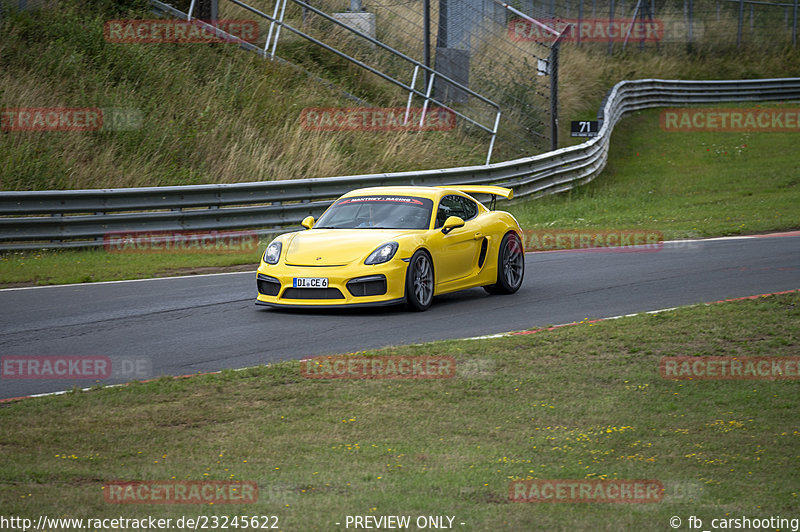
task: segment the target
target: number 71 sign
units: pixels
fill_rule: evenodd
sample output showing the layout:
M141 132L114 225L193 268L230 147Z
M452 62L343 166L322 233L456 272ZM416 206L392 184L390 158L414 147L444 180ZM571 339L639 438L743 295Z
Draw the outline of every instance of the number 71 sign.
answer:
M592 137L597 136L600 128L599 121L571 121L571 137Z

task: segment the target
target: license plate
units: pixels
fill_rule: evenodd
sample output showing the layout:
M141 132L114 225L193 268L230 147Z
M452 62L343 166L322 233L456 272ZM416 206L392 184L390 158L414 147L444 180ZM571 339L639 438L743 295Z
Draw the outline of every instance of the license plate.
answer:
M328 278L293 278L293 288L328 288Z

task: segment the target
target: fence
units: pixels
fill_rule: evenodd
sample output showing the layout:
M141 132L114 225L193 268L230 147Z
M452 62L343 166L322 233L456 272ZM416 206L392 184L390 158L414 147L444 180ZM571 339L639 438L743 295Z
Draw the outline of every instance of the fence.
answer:
M0 192L0 249L34 249L50 247L81 247L102 245L104 235L116 231L172 231L256 229L263 234L297 224L307 215L317 216L336 198L348 190L364 186L401 185L496 184L513 188L516 196L531 198L564 191L591 181L600 173L606 163L611 133L618 121L627 112L659 106L702 104L730 101L783 101L800 100L800 77L758 80L704 81L639 80L618 82L609 92L597 116L602 123L598 136L584 143L539 155L489 165L422 171L269 182L148 188L14 192Z
M673 45L703 45L713 49L748 46L759 47L780 47L786 44L797 46L800 0L769 1L755 0L670 0L657 3L653 0L517 0L522 11L540 20L557 25L570 20L576 27L569 40L580 46L597 46L606 48L609 53L631 46L668 49ZM628 28L634 21L644 30L638 36ZM615 28L609 21L615 21L621 24ZM535 38L538 32L532 31L530 37ZM648 33L647 27L652 27L653 33Z
M346 0L246 0L171 0L186 11L191 7L208 6L221 18L236 18L257 12L272 23L263 32L264 50L299 64L310 49L298 46L297 36L311 38L316 45L331 45L409 87L411 96L424 98L426 92L470 119L460 124L491 133L490 153L497 137L504 160L540 152L557 147L557 75L558 47L554 45L554 35L525 15L565 33L564 45L599 48L609 53L630 48L655 49L666 54L702 46L710 53L747 45L760 50L797 42L798 0L769 1L747 0L579 0L514 0L509 5L500 0L350 0L348 10ZM388 50L397 51L418 63L413 73ZM341 29L348 26L376 41L368 44ZM440 78L429 87L429 77L434 74L457 82L457 86ZM282 23L292 34L281 33ZM483 98L469 97L467 90ZM382 106L388 102L371 102Z
M553 132L551 116L551 77L540 75L540 62L550 58L553 38L543 42L517 42L508 38L508 12L499 0L461 0L452 3L426 1L422 6L413 2L393 0L363 0L358 11L345 11L343 0L239 0L173 1L173 6L152 0L154 7L175 16L203 7L223 19L255 18L263 22L257 42L261 53L310 68L317 75L325 77L326 73L307 63L306 56L319 55L318 63L327 63L342 57L410 93L422 106L434 101L456 113L461 126L490 134L492 147L496 136L501 140L505 159L544 151L550 146ZM370 102L385 106L398 106L399 101Z

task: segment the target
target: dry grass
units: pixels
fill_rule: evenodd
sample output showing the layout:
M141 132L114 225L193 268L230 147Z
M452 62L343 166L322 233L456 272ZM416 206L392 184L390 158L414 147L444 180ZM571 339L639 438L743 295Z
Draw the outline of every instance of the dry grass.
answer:
M487 142L486 135L470 137L458 132L321 132L305 130L299 119L302 109L309 107L355 107L356 103L299 70L237 50L234 45L168 44L111 44L103 41L103 21L124 16L117 12L99 14L75 0L59 11L33 12L12 16L0 40L0 107L118 107L136 110L142 115L141 127L132 131L61 132L7 132L0 136L0 148L7 163L0 170L0 189L9 190L97 188L254 181L410 170L477 163L483 159ZM350 75L347 80L367 101L394 102L403 100L404 95L386 84ZM128 14L147 18L146 13Z
M613 85L622 80L650 78L671 79L746 79L795 76L800 70L800 50L787 49L779 53L767 53L749 48L738 51L719 52L700 43L692 53L687 53L685 48L666 50L662 53L641 53L635 48L609 55L596 46L577 46L571 43L562 48L559 75L559 107L561 144L569 143L569 121L596 117L601 100Z
M19 190L146 186L234 182L360 174L482 164L489 137L481 131L421 132L319 132L304 130L298 118L305 107L350 107L359 105L296 69L242 52L233 45L150 45L108 44L102 37L103 22L111 18L150 17L146 0L124 3L113 0L64 0L61 9L10 16L0 38L0 107L118 107L141 112L141 128L132 131L66 132L5 132L0 137L4 163L0 169L0 190ZM593 117L604 94L619 80L649 77L672 78L748 78L790 75L800 71L800 52L789 48L766 53L756 45L737 51L729 47L736 21L724 13L719 23L696 29L697 44L690 54L681 43L667 42L657 50L652 45L642 52L635 43L609 57L606 44L563 45L560 66L560 144L574 142L568 135L569 121ZM499 33L472 47L471 86L503 105L502 132L492 160L496 161L542 151L536 145L547 141L530 135L529 128L547 135L548 78L535 75L535 58L547 52L539 43L511 43ZM278 52L375 106L403 106L407 95L398 88L284 31ZM364 4L379 15L378 36L417 58L421 53L419 31L421 2L397 3L385 1ZM400 65L368 47L347 45L347 49L410 82L411 68L397 72ZM472 100L462 108L490 126L495 116ZM250 14L223 1L225 18L253 18ZM316 35L326 29L309 17L304 27ZM680 24L681 13L664 13L669 27ZM304 24L296 5L287 15L294 24ZM273 5L265 0L255 4L269 14ZM328 11L342 10L342 6L319 4ZM264 39L268 26L261 23L259 40Z

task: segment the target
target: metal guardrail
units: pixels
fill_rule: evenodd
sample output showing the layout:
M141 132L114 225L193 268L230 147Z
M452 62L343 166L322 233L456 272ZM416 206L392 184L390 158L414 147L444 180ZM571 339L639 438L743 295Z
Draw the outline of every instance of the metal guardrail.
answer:
M598 114L602 126L597 136L581 144L534 156L488 165L421 171L249 183L117 189L0 192L0 250L101 246L105 234L118 231L217 231L256 228L262 235L297 224L308 215L318 216L336 197L352 189L367 186L398 185L494 184L514 188L515 198L532 197L561 192L591 181L605 167L612 130L624 113L655 107L712 103L728 101L800 101L800 78L720 81L680 81L651 79L619 82L609 92Z

